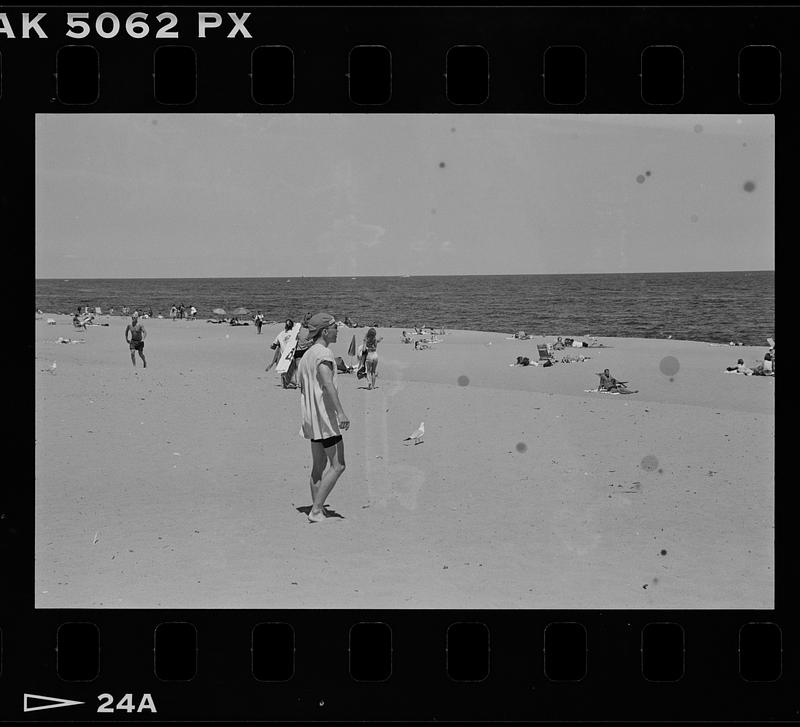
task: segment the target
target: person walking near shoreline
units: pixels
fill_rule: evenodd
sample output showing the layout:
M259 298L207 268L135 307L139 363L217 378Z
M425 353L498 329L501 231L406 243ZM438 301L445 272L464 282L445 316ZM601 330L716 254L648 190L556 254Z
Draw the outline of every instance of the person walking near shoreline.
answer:
M321 312L311 317L307 323L308 337L311 341L298 365L297 374L301 396L301 434L311 442L312 466L310 481L312 505L308 515L309 523L324 522L330 518L325 512L324 503L345 469L344 445L341 431L348 429L350 423L339 398L336 382L336 363L329 345L336 342L338 333L334 316Z
M131 323L126 327L125 334L125 341L129 344L131 360L134 367L136 366L135 357L137 350L143 362L143 367L146 368L147 364L143 351L144 347L144 340L147 334L145 329L138 319L138 313L134 312L131 318Z

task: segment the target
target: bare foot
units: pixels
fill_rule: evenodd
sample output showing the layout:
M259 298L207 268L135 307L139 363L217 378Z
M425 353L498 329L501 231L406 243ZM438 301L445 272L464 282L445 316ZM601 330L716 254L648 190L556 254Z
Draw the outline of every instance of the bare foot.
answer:
M312 509L308 514L308 519L310 523L314 523L331 521L341 519L333 517L327 515L324 510L319 510L321 511L315 513Z

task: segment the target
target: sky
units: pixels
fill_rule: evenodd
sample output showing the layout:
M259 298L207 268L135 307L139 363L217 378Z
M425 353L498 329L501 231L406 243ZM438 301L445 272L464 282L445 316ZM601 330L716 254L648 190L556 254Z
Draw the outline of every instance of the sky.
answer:
M774 116L762 115L232 114L39 114L36 118L36 278L223 277L606 273L774 269Z

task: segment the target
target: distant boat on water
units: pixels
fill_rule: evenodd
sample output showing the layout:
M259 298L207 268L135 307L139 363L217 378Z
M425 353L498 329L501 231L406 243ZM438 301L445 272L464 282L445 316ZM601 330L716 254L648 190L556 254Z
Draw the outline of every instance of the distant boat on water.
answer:
M412 276L409 274L405 274L401 276L404 278L408 278Z

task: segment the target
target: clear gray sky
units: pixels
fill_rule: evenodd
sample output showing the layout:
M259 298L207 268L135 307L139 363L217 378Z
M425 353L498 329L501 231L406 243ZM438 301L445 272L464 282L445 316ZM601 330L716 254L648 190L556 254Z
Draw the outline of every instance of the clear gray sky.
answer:
M165 277L557 273L774 269L774 117L770 115L496 115L44 114L36 118L36 277Z

